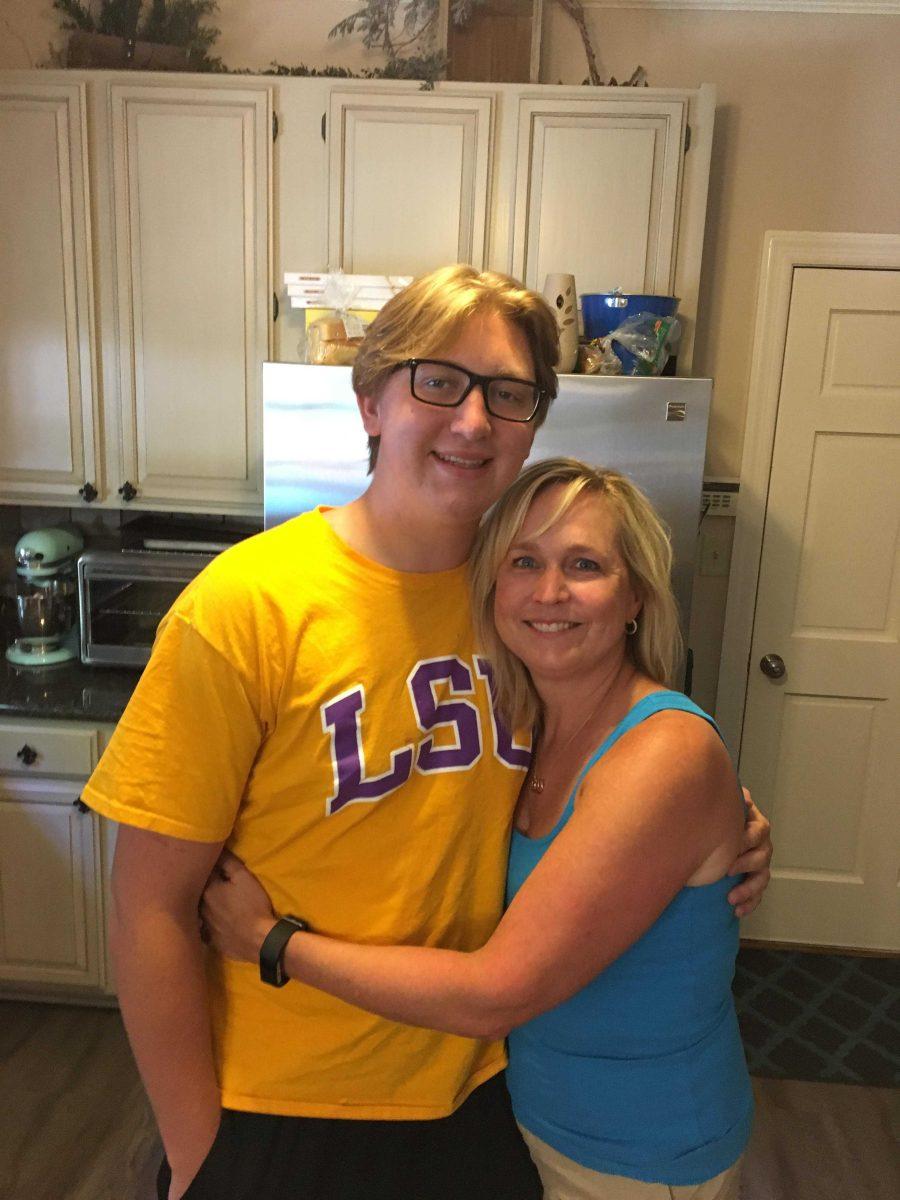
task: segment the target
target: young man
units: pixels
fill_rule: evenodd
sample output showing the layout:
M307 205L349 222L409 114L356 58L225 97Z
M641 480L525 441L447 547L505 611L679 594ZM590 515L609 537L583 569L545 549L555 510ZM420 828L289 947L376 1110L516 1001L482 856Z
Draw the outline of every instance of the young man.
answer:
M481 515L518 473L555 391L556 328L543 300L504 277L454 266L419 280L385 307L371 328L354 370L354 384L375 470L365 496L345 507L309 513L222 554L181 596L160 629L153 657L84 796L97 811L121 822L113 878L112 936L121 1009L167 1153L159 1184L162 1200L444 1200L538 1200L540 1185L515 1131L502 1082L503 1046L382 1021L310 988L278 988L277 945L260 971L246 964L204 960L196 908L205 882L225 843L259 876L280 912L300 911L319 931L358 940L474 949L486 940L501 914L509 819L528 758L492 717L488 665L476 652L469 617L465 563ZM741 893L752 904L765 873Z

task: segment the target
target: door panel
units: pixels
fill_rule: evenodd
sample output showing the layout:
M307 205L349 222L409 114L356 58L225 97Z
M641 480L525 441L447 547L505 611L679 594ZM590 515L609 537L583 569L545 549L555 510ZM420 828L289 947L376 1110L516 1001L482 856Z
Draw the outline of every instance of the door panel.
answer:
M481 270L484 263L488 205L488 172L493 116L492 96L398 94L334 91L331 97L329 121L329 264L354 274L420 274L451 262L467 262Z
M12 85L0 92L0 160L6 167L0 174L0 373L4 385L0 410L0 486L6 498L61 499L77 505L79 488L87 479L100 489L95 470L95 447L92 294L84 84L31 84Z
M770 894L744 928L749 936L815 944L899 949L897 780L900 774L900 437L900 272L803 268L795 270L765 523L741 755L741 775L773 822L776 849ZM769 678L759 667L763 655L780 654L787 668L781 678Z
M122 424L122 478L138 488L138 504L253 506L261 501L261 407L259 363L267 357L269 304L268 223L270 97L267 88L252 91L171 89L146 86L111 85L118 279Z
M680 203L682 150L687 113L686 101L649 101L622 103L559 99L552 102L529 99L520 100L513 273L531 287L540 289L547 273L569 268L575 272L579 292L605 292L618 287L627 292L671 295L674 285L676 228Z
M900 513L885 494L885 482L900 478L900 438L881 438L872 434L846 434L818 432L814 436L806 519L800 556L797 598L793 619L794 631L817 629L820 636L864 634L878 632L896 636L897 594L896 548ZM847 567L851 562L865 587L847 587ZM852 504L837 482L843 477L853 480ZM873 516L881 511L882 519L873 522ZM820 553L826 544L829 552Z
M0 980L21 983L99 985L101 978L97 912L97 818L72 807L78 796L77 785L33 785L15 782L0 782Z

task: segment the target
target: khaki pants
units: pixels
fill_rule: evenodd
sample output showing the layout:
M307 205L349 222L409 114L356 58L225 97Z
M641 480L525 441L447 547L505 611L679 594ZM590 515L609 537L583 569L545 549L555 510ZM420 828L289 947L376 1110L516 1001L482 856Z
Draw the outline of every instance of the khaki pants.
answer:
M724 1172L701 1184L681 1186L644 1182L616 1175L600 1173L575 1162L520 1126L520 1130L540 1174L544 1189L544 1200L738 1200L742 1158Z

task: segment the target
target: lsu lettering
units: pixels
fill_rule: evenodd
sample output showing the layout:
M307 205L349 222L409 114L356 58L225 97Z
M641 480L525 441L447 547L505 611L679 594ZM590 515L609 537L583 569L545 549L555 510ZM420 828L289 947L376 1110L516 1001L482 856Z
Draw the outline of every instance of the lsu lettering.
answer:
M350 803L379 801L405 784L414 768L422 774L465 770L475 764L483 752L484 739L479 708L469 697L476 695L472 668L455 655L418 661L407 677L407 688L422 738L416 745L405 745L390 752L390 769L380 775L368 775L363 746L362 716L366 708L365 688L359 684L330 699L320 709L323 731L330 736L334 789L326 804L326 815L334 815ZM530 746L516 745L495 710L490 664L479 656L475 660L475 676L486 684L490 694L493 754L510 769L526 770L530 762ZM453 745L435 747L433 732L443 727L452 730ZM438 686L448 684L449 698L438 699Z

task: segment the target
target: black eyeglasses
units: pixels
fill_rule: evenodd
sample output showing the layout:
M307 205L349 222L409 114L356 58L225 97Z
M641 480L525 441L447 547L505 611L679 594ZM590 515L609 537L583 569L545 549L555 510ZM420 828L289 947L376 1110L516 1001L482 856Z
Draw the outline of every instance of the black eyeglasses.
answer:
M486 409L491 415L504 420L527 423L535 416L544 392L535 382L512 377L479 375L457 364L442 360L410 359L398 364L398 369L409 368L411 393L420 402L439 407L458 407L476 386L481 386Z

